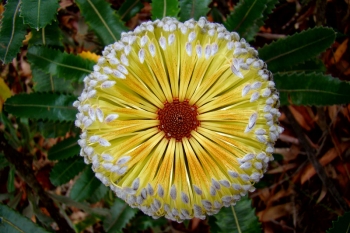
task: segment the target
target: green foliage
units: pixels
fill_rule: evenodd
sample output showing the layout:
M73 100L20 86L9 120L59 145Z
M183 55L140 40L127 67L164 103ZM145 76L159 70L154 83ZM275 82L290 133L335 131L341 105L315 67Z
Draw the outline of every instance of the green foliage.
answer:
M57 12L59 5L57 0L39 0L37 1L22 1L21 10L21 15L23 18L24 23L28 24L31 28L35 28L37 30L44 27L53 20Z
M18 94L8 99L5 103L5 110L10 113L18 117L22 117L36 119L43 119L55 121L71 121L75 120L75 116L77 112L76 108L72 106L73 101L76 100L76 97L70 95L66 95L55 93L32 93L30 94Z
M332 28L317 27L315 28L306 30L300 33L280 39L270 44L265 46L259 50L259 57L266 62L270 71L275 72L282 71L285 69L296 64L301 63L315 57L316 56L332 45L335 39L335 33Z
M350 102L350 83L334 78L330 76L319 73L293 73L285 75L281 75L277 73L274 76L276 87L280 93L280 97L281 105L293 104L296 105L315 105L320 106L336 104L344 104Z
M38 30L34 29L31 29L32 38L28 41L30 46L35 45L45 45L55 47L62 47L63 45L61 41L62 37L62 33L59 27L58 22L59 21L53 21L53 22Z
M105 1L97 0L76 0L75 2L77 3L83 16L90 27L91 30L95 31L96 35L101 39L102 45L106 45L111 44L118 40L120 37L121 32L129 30L125 27L123 22L121 21L119 16L112 10L110 4Z
M80 148L80 147L77 143L77 142L79 138L77 137L71 137L69 138L64 140L58 143L51 148L48 153L48 158L51 160L60 160L70 158L79 154Z
M115 232L121 232L122 228L134 217L138 210L136 209L131 208L128 204L121 200L117 198L116 198L114 203L111 207L111 211L110 215L107 216L103 223L104 230L108 233Z
M50 174L50 180L53 185L58 186L66 183L72 179L82 171L86 166L87 165L83 162L85 161L79 157L75 157L73 158L69 158L65 160L61 160L55 165Z
M167 223L167 219L166 219L163 217L158 219L154 219L151 217L147 215L145 215L141 212L138 212L134 218L130 221L130 225L127 229L131 232L142 232L147 230L148 229L153 229L154 232L158 232L154 229L163 226Z
M326 71L326 67L325 66L321 60L317 58L313 58L304 62L293 65L294 66L287 67L281 71L277 72L280 74L283 74L297 72L309 72L307 73L316 72L320 72L324 73Z
M75 129L77 129L76 128L73 122L46 122L40 121L38 122L37 123L37 131L41 133L43 137L48 138L54 138L62 136L64 136L69 132Z
M8 193L13 193L15 190L14 184L15 172L15 168L11 166L8 174L7 187L7 188Z
M70 54L46 47L37 46L33 46L28 49L27 57L33 68L39 69L45 72L56 76L60 78L64 78L68 80L77 81L82 81L85 76L91 73L94 62L88 59L83 59L82 57Z
M90 197L88 197L87 201L91 203L95 203L99 201L105 196L106 196L107 193L109 189L110 188L104 185L104 184L100 182L100 184L92 194Z
M3 153L0 152L0 170L4 169L5 167L9 166L9 162L8 161L5 157Z
M94 173L90 167L87 167L81 175L76 181L72 188L72 189L70 193L70 198L71 198L76 201L83 201L90 197L96 190L99 186L102 183L96 178Z
M152 15L152 20L161 19L167 16L170 17L177 17L178 14L180 9L179 8L179 3L178 1L168 0L153 0L151 5L152 7L151 13Z
M255 20L253 25L250 26L244 34L245 35L241 35L248 41L252 41L257 33L259 32L261 26L263 26L268 18L269 14L271 14L276 5L279 1L280 0L268 0L266 3L266 7L263 12L261 17Z
M343 216L337 217L339 218L335 221L333 221L333 227L328 230L327 229L327 233L349 233L350 231L350 212L346 212Z
M34 223L29 219L5 205L1 204L0 205L0 232L9 233L19 233L28 232L43 233L47 233L49 232L45 230Z
M201 17L206 16L209 11L210 10L208 6L211 2L211 0L205 0L201 1L195 0L181 0L179 1L180 9L180 21L184 22L185 21L192 18L196 20L197 20Z
M224 24L229 31L234 31L238 32L240 36L244 38L245 37L247 33L251 31L251 27L254 27L257 20L263 18L263 14L262 14L266 8L266 3L267 5L268 0L243 0L238 3L233 12L227 19L225 23Z
M41 70L37 69L33 69L32 72L32 76L34 84L34 85L33 89L37 92L46 92L50 91L55 92L55 91L59 92L63 92L70 93L74 90L72 85L71 82L62 78L58 78L57 76L53 76L52 74L47 74Z
M87 213L99 216L107 216L109 213L108 209L102 208L91 207L85 203L75 201L68 197L67 196L57 195L53 193L48 193L49 196L56 201L67 205L68 206L73 206L77 208L82 210Z
M8 0L5 6L5 12L3 13L3 17L1 21L0 42L0 60L4 62L4 63L8 63L12 61L12 59L16 57L17 53L18 53L26 34L26 27L23 23L23 20L19 16L20 6L21 0Z
M209 221L212 233L236 233L240 232L249 233L256 233L261 232L260 224L255 214L255 209L253 209L251 205L251 201L246 195L235 206L231 208L222 208L218 214L210 217L216 219L216 221L210 220ZM218 229L219 227L219 231L214 231ZM238 227L240 230L239 232Z
M119 16L120 14L120 19L126 22L128 21L134 16L138 13L139 13L142 8L144 7L143 3L139 0L126 0L121 6L118 11Z

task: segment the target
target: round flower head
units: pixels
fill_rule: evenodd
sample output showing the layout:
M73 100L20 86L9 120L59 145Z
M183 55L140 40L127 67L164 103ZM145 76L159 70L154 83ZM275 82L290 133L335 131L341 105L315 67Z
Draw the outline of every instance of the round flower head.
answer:
M208 215L217 213L221 207L233 205L249 191L254 191L253 184L261 178L272 155L274 143L282 130L278 125L277 120L280 114L278 110L279 99L271 74L263 61L259 60L257 52L234 32L228 32L223 25L208 22L204 17L197 21L192 20L182 23L173 18L166 18L156 21L143 23L132 32L123 33L120 41L106 47L93 72L84 79L85 87L79 99L74 104L78 109L76 125L83 130L79 142L86 163L91 163L97 178L112 189L118 197L147 214L156 218L163 216L172 220L181 221L195 217L203 219Z

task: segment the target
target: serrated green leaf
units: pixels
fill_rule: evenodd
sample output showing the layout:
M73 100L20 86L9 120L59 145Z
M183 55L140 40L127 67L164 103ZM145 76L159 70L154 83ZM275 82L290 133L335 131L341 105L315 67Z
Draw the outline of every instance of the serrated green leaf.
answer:
M196 20L200 19L199 18L204 16L205 17L209 11L210 10L208 6L211 2L211 0L205 0L201 1L195 0L181 0L179 1L180 9L180 21L184 22L185 21L192 18Z
M53 185L58 186L66 183L72 179L82 171L86 166L83 159L80 157L73 157L75 158L71 158L64 160L60 160L53 168L50 174L50 180Z
M335 33L332 28L316 27L317 28L309 29L304 31L285 38L280 39L274 42L259 49L259 57L266 62L270 71L275 72L283 71L285 69L296 64L306 61L316 56L328 48L332 45L335 39Z
M323 73L326 71L326 67L325 66L321 60L317 58L314 58L301 63L296 64L290 67L286 67L283 71L277 72L280 74L286 74L296 72L304 72L309 73L314 72Z
M103 223L104 230L108 233L113 232L121 232L122 228L134 217L138 210L139 209L134 209L129 206L128 204L121 200L117 198L116 198L114 203L111 207L111 212L109 216L107 216Z
M35 67L32 71L32 77L34 84L33 89L37 92L46 92L50 91L55 92L55 91L65 93L70 93L74 91L74 89L70 81L54 76L51 74L44 73L44 72L36 68Z
M328 230L327 229L327 233L349 233L350 231L350 212L346 212L343 216L337 217L339 218L335 221L333 221L333 227Z
M234 10L228 17L225 23L224 24L226 28L230 31L236 31L241 37L245 36L247 32L251 30L252 29L249 28L254 27L256 20L263 18L263 13L266 8L266 4L269 0L241 0L234 9Z
M80 148L80 147L77 142L79 138L80 137L71 137L69 138L64 140L60 142L55 145L49 150L48 155L49 160L60 160L70 158L79 154Z
M109 188L102 183L100 183L100 185L98 187L92 194L88 199L88 202L93 203L95 203L101 200L107 193L109 189Z
M158 231L154 230L155 228L160 227L166 225L167 221L167 219L166 218L162 218L154 219L151 217L142 213L143 212L138 212L135 217L131 220L130 225L128 228L129 231L135 233L140 232L144 232L144 231L148 232L147 229L152 229L154 233Z
M100 221L101 219L93 215L90 215L86 217L85 216L84 220L81 221L75 224L75 228L76 232L85 232L87 231L83 231L90 226L92 226L96 223Z
M37 30L44 27L54 19L57 13L57 8L58 10L59 5L57 0L39 0L35 1L25 0L27 1L22 1L21 10L21 15L23 18L24 23L28 24L31 28L35 28Z
M16 56L19 51L26 34L26 27L23 23L23 20L19 16L20 7L21 1L19 0L8 0L5 6L5 10L3 14L3 17L1 21L0 42L0 58L4 63L8 63L12 61Z
M46 122L40 121L38 122L37 123L37 130L41 133L43 137L48 138L54 138L62 136L64 136L69 132L74 130L77 129L74 124L73 122Z
M97 0L76 0L75 2L77 3L82 14L89 26L91 30L95 31L96 35L100 38L102 43L104 46L113 43L119 39L122 31L128 31L128 28L124 26L124 23L120 19L118 15L113 11L109 3L105 1Z
M144 8L144 7L143 3L139 0L126 0L121 6L118 11L119 16L120 14L120 19L126 22L128 21L138 13L139 13L142 8Z
M52 23L47 25L39 30L33 29L31 29L31 34L32 34L31 38L28 42L30 46L37 45L44 45L52 47L63 47L63 45L61 41L62 37L62 33L59 27L58 21L53 21Z
M6 111L18 117L22 117L36 119L43 119L55 121L74 121L76 117L75 116L77 112L76 108L72 106L73 101L76 100L76 97L70 95L66 95L54 93L32 93L30 94L18 94L8 99L7 100L4 105Z
M170 17L177 17L178 14L180 9L179 8L179 3L178 1L170 0L153 0L151 4L152 8L151 13L152 17L151 15L152 20L161 19L167 16Z
M210 231L213 233L236 233L240 232L249 233L256 233L261 232L260 221L259 223L258 219L255 214L255 210L256 209L252 208L251 201L246 195L234 206L226 208L222 208L218 214L210 217L216 219L215 224L216 222L217 226L214 225L210 225L212 229L217 229L218 226L221 229L217 232ZM209 224L211 224L215 221L209 221ZM237 230L239 226L240 231Z
M268 18L269 14L271 14L276 5L279 1L280 0L268 0L266 3L266 7L263 12L262 17L256 20L255 21L253 25L252 24L250 28L241 36L243 37L248 41L252 41L256 35L259 31L261 26L263 26Z
M34 46L28 49L27 57L32 66L33 67L41 70L52 75L69 80L76 81L82 81L85 76L90 74L92 70L94 63L93 61L71 54L70 54L46 47Z
M293 104L296 105L313 105L320 106L329 105L350 103L350 82L342 81L336 78L326 75L319 73L300 73L284 74L274 73L274 79L276 86L280 94L281 105Z
M29 219L5 205L1 204L0 205L0 232L7 233L20 233L27 232L46 233L50 233L39 226L34 223Z
M96 178L94 173L90 167L87 167L81 175L76 181L72 188L71 192L70 193L70 198L71 198L76 201L83 201L90 197L95 191L99 186L102 183Z

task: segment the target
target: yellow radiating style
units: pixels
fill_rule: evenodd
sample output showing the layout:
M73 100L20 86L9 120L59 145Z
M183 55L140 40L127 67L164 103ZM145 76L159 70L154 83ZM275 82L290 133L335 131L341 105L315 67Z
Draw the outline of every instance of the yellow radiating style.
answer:
M190 20L182 23L173 18L165 18L151 22L146 22L137 27L134 31L122 34L121 40L105 48L92 73L84 79L85 87L81 95L74 105L79 111L75 124L83 130L78 144L82 147L81 154L87 163L91 163L97 178L112 189L118 197L147 214L156 218L163 216L179 222L196 217L203 219L208 215L217 213L221 207L233 205L249 191L254 191L254 184L262 177L272 156L274 143L283 129L278 126L277 120L280 114L278 110L279 100L271 74L263 61L259 60L257 51L248 44L234 32L228 32L223 25L208 22L204 17L198 21Z

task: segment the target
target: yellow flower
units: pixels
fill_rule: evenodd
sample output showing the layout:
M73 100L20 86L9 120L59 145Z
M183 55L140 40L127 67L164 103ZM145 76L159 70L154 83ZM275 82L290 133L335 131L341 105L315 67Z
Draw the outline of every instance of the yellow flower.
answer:
M223 25L208 22L204 17L197 21L192 20L182 23L173 18L165 18L157 21L143 23L131 32L123 33L120 41L106 47L93 72L85 78L85 88L78 100L74 104L78 109L76 125L83 130L78 144L82 147L81 154L87 163L92 163L92 168L100 180L114 191L118 197L147 214L156 218L163 216L172 220L181 221L195 217L203 219L208 215L217 213L221 207L233 205L249 191L254 191L253 184L261 178L272 156L274 143L282 130L277 124L279 99L271 74L263 61L259 60L257 52L234 32L228 32Z

